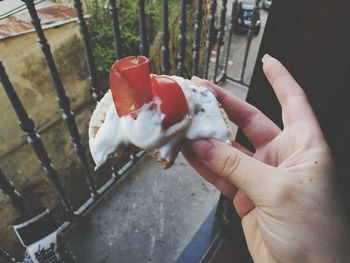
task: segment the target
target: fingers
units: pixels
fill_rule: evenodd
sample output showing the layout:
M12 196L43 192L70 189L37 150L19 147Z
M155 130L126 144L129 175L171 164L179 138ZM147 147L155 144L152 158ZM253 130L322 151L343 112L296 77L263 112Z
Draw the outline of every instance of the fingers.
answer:
M288 71L278 60L266 54L263 58L263 69L266 76L268 80L272 86L277 97L282 107L283 116L283 120L284 126L297 125L301 126L300 128L306 127L305 128L314 130L315 124L318 128L318 123L312 109L304 92L302 89Z
M255 206L253 202L243 191L239 190L233 185L229 182L218 176L214 174L199 161L195 158L193 156L184 146L181 151L185 158L189 163L197 172L201 176L212 184L223 194L228 198L233 199L233 203L238 214L242 218L254 208ZM236 142L232 142L236 145L234 147L240 150L245 152L249 155L252 155L252 153L244 147Z
M253 156L254 153L249 150L237 142L233 140L232 142L231 140L231 145L245 154L249 156Z
M205 80L197 80L196 84L205 86L214 91L218 99L228 116L230 120L239 126L250 141L256 148L267 143L277 136L281 131L277 125L275 124L260 111L256 108L248 103L231 94L225 90L216 85L209 81Z
M237 191L237 189L235 186L218 176L213 173L207 168L199 161L195 158L193 156L186 148L186 143L185 145L181 150L182 153L185 158L189 163L197 172L200 175L205 179L212 184L222 193L229 198L232 199L234 198ZM234 141L233 140L232 145L232 146L250 156L254 155L253 154L253 153L238 143Z
M253 209L255 208L255 204L254 203L243 191L239 190L238 190L233 199L233 203L236 210L239 216L242 218L247 214Z
M187 148L182 148L181 152L185 158L189 163L196 171L196 172L200 175L206 180L212 184L223 194L227 197L231 199L234 197L237 191L237 188L233 185L229 183L222 178L214 174L199 161L192 156L186 149Z
M201 163L201 167L206 167L214 174L220 177L226 181L234 185L241 190L245 192L252 201L256 202L258 197L265 193L268 188L270 188L273 181L271 177L275 177L275 168L254 159L231 146L222 142L214 140L198 140L191 143L189 149L196 159Z

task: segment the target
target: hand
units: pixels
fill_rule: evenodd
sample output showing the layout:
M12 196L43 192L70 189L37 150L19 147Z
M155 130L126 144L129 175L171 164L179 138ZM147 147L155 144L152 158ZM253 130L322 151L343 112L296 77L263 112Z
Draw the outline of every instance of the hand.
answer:
M349 251L349 235L348 224L342 211L334 183L335 171L329 148L325 140L316 118L302 89L279 61L267 55L264 58L263 69L267 78L272 86L282 107L283 131L261 112L251 105L237 98L208 81L201 80L201 84L213 89L231 121L239 126L255 148L255 153L250 152L235 141L232 146L213 140L200 140L187 143L182 152L188 161L200 175L217 187L221 192L232 199L236 210L242 218L242 224L249 250L255 262L350 262Z

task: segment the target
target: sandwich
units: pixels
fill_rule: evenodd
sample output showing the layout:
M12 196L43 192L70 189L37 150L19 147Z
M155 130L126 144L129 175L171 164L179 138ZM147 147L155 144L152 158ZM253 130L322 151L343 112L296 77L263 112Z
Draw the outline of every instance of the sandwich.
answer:
M109 78L110 84L110 89L97 104L89 122L89 144L91 153L96 165L96 169L108 161L114 163L131 147L135 146L145 150L160 162L162 168L168 168L172 166L180 150L182 142L186 139L191 140L206 138L213 138L230 144L232 137L228 124L227 117L216 98L214 93L206 87L196 84L199 78L186 79L176 76L158 75L150 74L148 58L141 56L135 57L131 56L121 59L114 63L111 69Z

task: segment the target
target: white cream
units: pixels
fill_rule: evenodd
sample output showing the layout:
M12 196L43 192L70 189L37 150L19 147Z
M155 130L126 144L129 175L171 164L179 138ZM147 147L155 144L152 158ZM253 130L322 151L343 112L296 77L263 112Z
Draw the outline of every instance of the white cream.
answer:
M138 112L138 116L135 120L130 116L119 117L116 112L110 90L106 94L98 104L91 118L89 128L89 143L92 156L96 164L96 168L102 165L113 152L114 157L119 157L123 152L126 147L132 144L143 149L150 150L158 149L161 157L169 162L176 158L176 149L181 141L186 138L192 140L203 138L211 138L230 143L230 133L220 111L216 98L207 88L196 86L193 81L188 80L175 76L171 76L181 87L187 99L189 108L189 114L183 120L167 129L163 129L161 124L164 117L161 112L151 108L151 104L145 104ZM92 131L93 127L100 127L95 137Z

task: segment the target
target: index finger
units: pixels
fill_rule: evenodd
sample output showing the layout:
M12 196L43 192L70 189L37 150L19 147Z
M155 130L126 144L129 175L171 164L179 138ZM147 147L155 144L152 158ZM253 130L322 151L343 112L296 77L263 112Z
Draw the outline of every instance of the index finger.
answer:
M293 125L303 126L308 129L316 130L313 128L318 127L318 123L314 113L303 90L284 66L276 59L266 54L262 59L263 63L263 70L275 93L282 108L282 113L283 123L285 127Z

